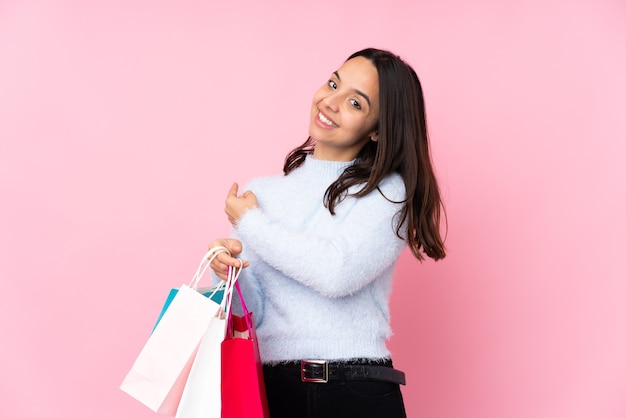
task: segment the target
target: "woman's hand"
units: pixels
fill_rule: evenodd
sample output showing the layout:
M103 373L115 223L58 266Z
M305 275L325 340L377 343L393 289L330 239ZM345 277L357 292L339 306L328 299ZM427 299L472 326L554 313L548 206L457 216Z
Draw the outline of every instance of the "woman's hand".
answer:
M237 196L238 190L238 184L234 183L228 193L226 200L226 204L225 211L231 224L235 226L238 221L245 212L251 209L258 207L258 202L256 197L252 191L245 191L241 196Z
M226 280L229 266L238 268L243 267L243 268L248 267L249 263L247 261L243 261L235 257L241 253L242 249L242 245L240 241L232 238L222 238L213 241L209 245L209 249L217 246L221 246L225 247L229 250L230 254L223 252L217 255L212 262L210 266L217 276L222 280Z

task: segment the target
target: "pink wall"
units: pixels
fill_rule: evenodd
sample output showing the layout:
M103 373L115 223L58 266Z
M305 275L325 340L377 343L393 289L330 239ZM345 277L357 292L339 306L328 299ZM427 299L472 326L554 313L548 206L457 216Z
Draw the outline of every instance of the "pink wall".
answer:
M222 204L231 181L245 182L253 176L279 172L285 152L305 138L311 94L350 52L370 45L394 50L415 66L425 87L433 150L449 213L448 259L420 264L405 255L399 269L392 306L395 335L391 342L396 364L409 374L404 392L409 416L436 418L614 418L626 416L626 197L624 191L626 145L626 4L620 0L533 0L524 2L406 1L231 2L134 0L111 2L7 0L0 2L0 274L4 293L0 323L0 417L150 417L154 414L117 388L148 335L168 289L189 280L209 240L229 232Z

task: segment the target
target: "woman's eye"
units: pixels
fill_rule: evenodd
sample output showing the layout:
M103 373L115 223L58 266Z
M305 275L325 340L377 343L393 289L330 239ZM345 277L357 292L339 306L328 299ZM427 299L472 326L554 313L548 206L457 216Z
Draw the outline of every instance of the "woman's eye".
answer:
M361 107L358 101L354 99L351 99L350 102L353 107L357 109L361 109Z
M336 89L337 87L337 83L335 81L331 80L330 81L329 79L328 84L332 89Z

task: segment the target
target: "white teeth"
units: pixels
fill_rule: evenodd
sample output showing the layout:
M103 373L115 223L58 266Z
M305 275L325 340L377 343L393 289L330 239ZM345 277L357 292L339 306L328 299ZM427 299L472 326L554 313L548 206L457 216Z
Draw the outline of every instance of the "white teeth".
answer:
M332 121L327 118L320 112L319 113L319 119L325 124L329 126L334 127L336 126Z

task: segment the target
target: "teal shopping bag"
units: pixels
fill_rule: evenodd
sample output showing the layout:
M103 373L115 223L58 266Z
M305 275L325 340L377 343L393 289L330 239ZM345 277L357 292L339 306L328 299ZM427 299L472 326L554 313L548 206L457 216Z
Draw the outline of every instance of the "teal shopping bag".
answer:
M218 304L221 304L224 292L223 288L220 288L219 285L212 287L198 288L197 291L213 301ZM174 298L178 292L178 288L172 288L169 293L164 304L155 324L153 330L158 324Z

